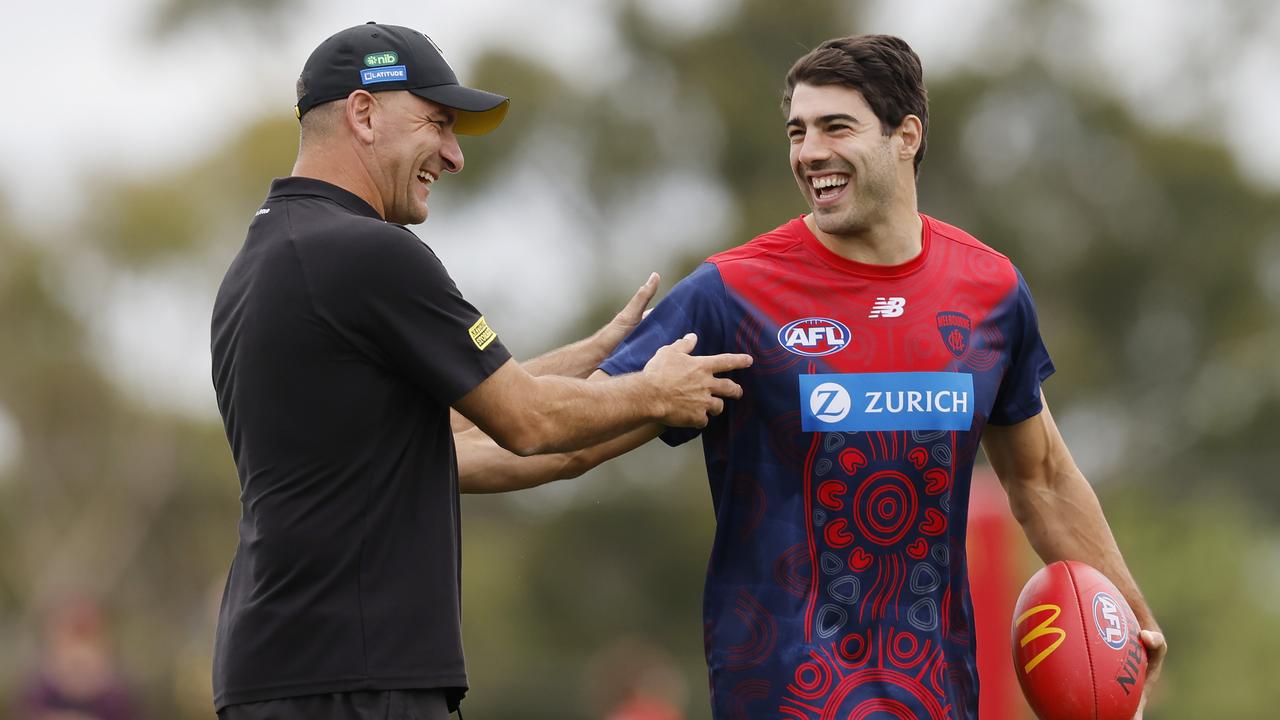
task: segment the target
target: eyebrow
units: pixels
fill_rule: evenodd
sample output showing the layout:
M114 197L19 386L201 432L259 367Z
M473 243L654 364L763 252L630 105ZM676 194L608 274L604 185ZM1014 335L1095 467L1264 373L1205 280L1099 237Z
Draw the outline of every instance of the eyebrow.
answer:
M857 118L848 114L838 113L820 116L816 120L816 124L823 125L844 121L854 124L860 123ZM803 128L805 124L803 120L793 117L786 122L786 127L790 128L793 127Z

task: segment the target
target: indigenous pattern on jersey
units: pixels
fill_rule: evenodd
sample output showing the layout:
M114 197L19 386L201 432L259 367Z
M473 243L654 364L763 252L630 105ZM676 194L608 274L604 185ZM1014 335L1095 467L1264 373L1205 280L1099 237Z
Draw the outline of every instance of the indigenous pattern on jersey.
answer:
M1054 371L1039 334L1034 305L1022 278L1008 259L956 228L923 215L922 252L906 264L889 267L855 263L831 253L799 218L738 248L714 256L674 289L602 367L610 375L639 370L656 349L691 331L700 337L695 353L745 352L755 356L753 367L733 374L745 392L704 430L704 450L717 524L704 595L705 642L716 719L776 718L800 720L873 716L909 719L976 718L978 685L966 570L965 535L970 478L981 431L987 423L1013 424L1041 412L1040 383ZM695 437L697 431L669 429L662 436L672 446Z

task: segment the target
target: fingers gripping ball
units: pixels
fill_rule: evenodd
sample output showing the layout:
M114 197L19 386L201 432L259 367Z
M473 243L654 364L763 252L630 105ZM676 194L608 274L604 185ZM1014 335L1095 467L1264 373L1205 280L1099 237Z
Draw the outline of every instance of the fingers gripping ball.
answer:
M1131 720L1139 706L1148 662L1135 617L1122 595L1102 573L1081 562L1059 561L1046 566L1032 576L1023 589L1013 613L1012 642L1015 670L1028 702L1041 720Z

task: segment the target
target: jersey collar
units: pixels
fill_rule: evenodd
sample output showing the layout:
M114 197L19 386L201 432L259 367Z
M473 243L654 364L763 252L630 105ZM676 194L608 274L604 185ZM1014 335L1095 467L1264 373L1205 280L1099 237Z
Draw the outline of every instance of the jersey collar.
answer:
M792 221L797 233L802 239L805 246L827 264L838 270L865 277L880 278L892 278L906 276L918 270L925 265L931 248L932 222L930 217L921 213L922 227L922 245L921 252L911 259L903 263L895 265L879 265L854 261L838 255L823 245L809 229L802 216Z
M340 187L319 179L295 176L273 179L268 198L305 196L318 197L332 201L353 214L360 215L379 220L383 220L382 216L367 202L353 193Z

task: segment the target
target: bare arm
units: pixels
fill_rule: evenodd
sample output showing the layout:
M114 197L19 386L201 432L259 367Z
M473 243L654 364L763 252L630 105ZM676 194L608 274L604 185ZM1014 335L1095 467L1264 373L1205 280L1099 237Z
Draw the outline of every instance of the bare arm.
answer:
M1047 563L1068 559L1084 562L1096 568L1110 579L1127 599L1143 629L1142 639L1149 652L1148 687L1156 680L1167 648L1158 624L1125 563L1094 491L1073 460L1046 404L1038 415L1011 426L990 425L984 430L983 443L986 454L1007 492L1012 511L1038 555Z
M455 404L456 409L504 448L520 456L576 450L599 443L653 422L680 427L705 427L710 415L717 415L723 408L723 398L739 398L742 390L734 381L714 375L751 365L751 356L739 354L689 356L697 337L691 334L659 350L641 372L595 381L554 376L534 377L523 370L517 362L509 361Z
M593 446L578 451L520 457L502 448L476 427L454 436L458 458L460 492L465 493L499 493L530 488L557 480L574 478L607 461L624 454L648 442L661 432L662 426L654 422Z
M476 427L454 435L458 462L460 491L464 493L495 493L526 489L557 480L574 478L603 463L641 446L660 434L663 425L653 423L578 451L521 457L504 449ZM592 381L610 377L605 372L598 370L591 377Z
M564 346L521 364L526 373L533 376L554 375L584 378L591 374L609 355L616 347L640 322L647 313L646 308L656 293L661 277L656 273L651 273L645 282L612 320L589 337ZM456 411L451 411L451 425L454 433L460 433L475 426L472 422Z
M547 353L521 364L528 373L535 376L554 375L584 378L590 375L635 328L643 318L646 308L658 290L660 275L652 272L645 282L613 319L591 336Z

